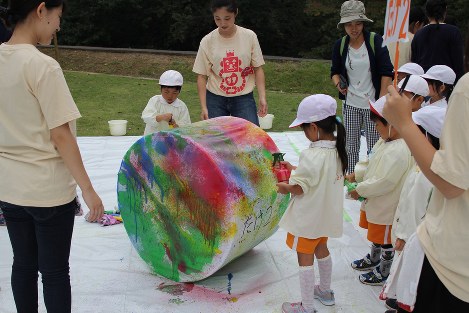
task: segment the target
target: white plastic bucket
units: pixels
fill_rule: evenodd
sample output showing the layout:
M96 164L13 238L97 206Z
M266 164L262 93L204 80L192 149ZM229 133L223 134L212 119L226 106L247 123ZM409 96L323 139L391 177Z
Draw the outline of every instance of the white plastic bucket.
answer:
M109 121L108 122L109 126L111 135L116 136L122 136L126 134L127 122L127 120L111 120Z
M259 116L259 123L261 128L264 129L270 129L272 128L272 124L274 117L274 115L272 114L267 114L266 116L262 117Z

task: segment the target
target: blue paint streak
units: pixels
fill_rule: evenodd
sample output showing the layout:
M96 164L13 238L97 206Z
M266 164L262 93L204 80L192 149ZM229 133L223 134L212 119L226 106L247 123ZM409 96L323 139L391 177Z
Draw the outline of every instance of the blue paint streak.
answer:
M228 290L227 288L228 294L231 294L231 288L232 290L231 285L232 287L231 281L233 277L233 275L234 274L230 273L228 275Z

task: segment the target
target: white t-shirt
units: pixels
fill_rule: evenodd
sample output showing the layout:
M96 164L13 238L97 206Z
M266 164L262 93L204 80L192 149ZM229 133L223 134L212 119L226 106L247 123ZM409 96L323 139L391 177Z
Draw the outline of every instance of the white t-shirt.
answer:
M207 89L211 92L218 95L228 97L244 95L253 91L255 84L255 77L253 67L260 67L265 63L263 57L261 49L256 35L253 31L236 25L236 32L234 36L230 38L225 38L220 35L218 29L213 30L202 39L199 48L193 68L193 71L198 74L208 76Z
M469 303L469 251L468 247L469 229L469 137L467 129L467 123L469 119L469 74L465 74L458 82L449 101L447 113L442 133L440 150L435 153L431 166L432 171L448 182L464 190L463 194L453 199L446 199L436 187L433 191L425 219L418 228L417 233L429 262L444 285L454 296Z
M410 173L409 173L402 189L399 201L392 226L392 243L394 244L397 238L401 239L407 242L410 236L416 231L417 227L424 219L429 199L432 192L433 186L421 171L419 167L416 164Z
M187 107L185 103L180 99L176 99L173 103L169 104L163 97L162 95L156 95L150 98L145 108L142 113L142 118L146 125L144 135L150 134L159 131L163 130L167 130L170 128L167 121L156 122L156 116L161 115L167 113L172 113L174 120L179 127L191 124L189 112Z
M363 44L357 49L349 47L345 64L349 82L346 101L347 105L363 109L369 109L369 98L374 101L375 89L372 82L372 76L368 52L364 41Z
M60 205L70 202L76 195L76 183L73 178L50 138L50 130L64 124L69 123L72 132L75 136L75 120L81 116L71 95L59 64L53 59L37 50L33 45L25 44L12 45L2 44L0 48L0 172L2 176L0 180L0 200L17 205L25 206L48 207Z
M292 195L289 205L279 224L279 226L296 236L312 239L323 237L341 237L343 232L343 182L342 165L336 149L336 141L319 141L311 143L309 148L301 152L299 160L299 164L294 172L293 170L288 184L301 186L304 193L301 195Z
M414 161L404 139L396 139L386 143L381 137L373 148L369 156L369 161L362 181L357 184L356 190L359 195L367 199L363 202L362 208L366 213L367 221L379 225L392 225L394 216L396 210L403 185L408 174L414 165Z

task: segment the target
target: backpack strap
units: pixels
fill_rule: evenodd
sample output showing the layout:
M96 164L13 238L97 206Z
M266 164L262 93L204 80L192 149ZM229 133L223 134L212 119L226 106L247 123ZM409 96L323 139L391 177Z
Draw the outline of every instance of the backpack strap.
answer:
M340 51L340 56L344 55L343 54L343 51L345 46L346 36L343 36L341 40Z

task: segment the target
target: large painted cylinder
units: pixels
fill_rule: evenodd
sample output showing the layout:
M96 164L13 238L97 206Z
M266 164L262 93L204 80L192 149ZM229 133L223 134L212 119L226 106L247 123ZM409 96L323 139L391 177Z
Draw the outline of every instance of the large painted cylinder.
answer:
M117 190L119 207L128 236L142 259L152 267L155 273L179 282L192 282L206 278L228 263L251 249L274 233L288 203L289 197L277 193L276 180L271 168L273 152L279 152L274 142L262 129L243 119L232 117L221 117L194 123L188 126L168 131L162 131L140 138L126 153L120 167Z

